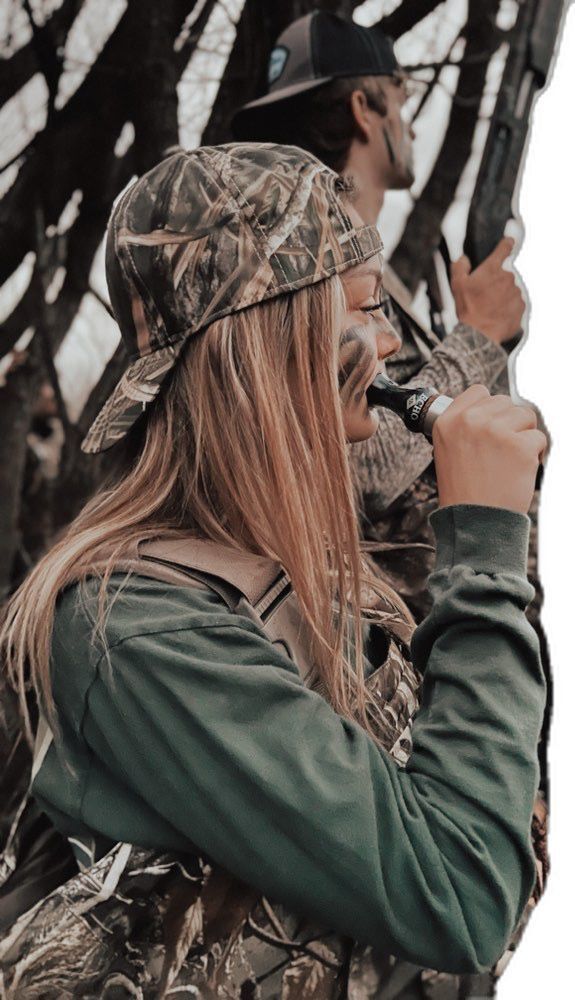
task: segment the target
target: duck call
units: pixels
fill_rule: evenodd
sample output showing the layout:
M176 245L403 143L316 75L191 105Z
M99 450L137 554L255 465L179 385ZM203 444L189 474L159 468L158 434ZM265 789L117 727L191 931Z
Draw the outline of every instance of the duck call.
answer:
M393 411L400 416L409 430L425 434L431 440L434 422L452 402L452 398L441 394L435 389L431 387L412 388L400 386L381 373L374 380L366 392L368 406L382 406Z

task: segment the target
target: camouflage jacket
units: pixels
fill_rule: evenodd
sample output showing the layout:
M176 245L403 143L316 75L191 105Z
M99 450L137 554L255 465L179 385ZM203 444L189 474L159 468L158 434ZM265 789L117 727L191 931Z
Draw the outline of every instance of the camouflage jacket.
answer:
M432 386L449 396L457 396L472 384L479 383L491 388L507 367L508 356L504 349L470 326L460 324L440 342L433 333L422 330L412 314L390 296L386 310L388 318L402 338L402 348L385 363L389 375L400 384L410 386ZM432 446L425 436L409 431L397 415L380 407L378 430L369 440L351 445L351 456L360 491L369 512L372 497L376 500L378 512L383 511L415 483L432 462ZM396 288L388 280L388 288Z
M431 444L424 435L411 433L395 414L380 408L380 423L376 434L368 440L351 446L351 458L360 496L363 535L381 574L405 600L418 623L428 614L430 607L427 580L434 567L435 551L433 534L429 525L429 516L438 504L437 488ZM389 318L402 337L402 348L387 364L389 375L402 384L433 386L445 394L455 396L474 383L484 384L495 393L509 393L508 356L505 350L471 327L461 324L442 341L419 327L415 318L392 298ZM528 575L537 592L528 612L529 621L541 632L539 619L542 593L537 571L537 515L539 496L536 492L530 512L532 523L529 553ZM393 275L388 276L388 290L402 294Z

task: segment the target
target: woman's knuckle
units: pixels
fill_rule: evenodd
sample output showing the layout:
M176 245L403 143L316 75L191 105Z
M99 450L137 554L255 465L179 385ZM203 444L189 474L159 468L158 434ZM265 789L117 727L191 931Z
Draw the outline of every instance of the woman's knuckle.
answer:
M484 418L482 414L473 408L468 408L461 415L461 423L466 431L472 433L476 433L478 429L480 429L484 423Z
M508 429L504 420L498 419L492 419L487 422L485 430L493 439L504 439L508 433Z
M518 449L523 458L531 464L532 463L537 464L540 450L538 439L533 436L521 435L516 435L519 439L518 445Z
M532 427L535 427L537 423L537 416L534 410L530 405L522 404L519 408L529 422Z
M489 396L489 392L484 385L478 383L470 386L465 394L467 399L474 402L479 401Z

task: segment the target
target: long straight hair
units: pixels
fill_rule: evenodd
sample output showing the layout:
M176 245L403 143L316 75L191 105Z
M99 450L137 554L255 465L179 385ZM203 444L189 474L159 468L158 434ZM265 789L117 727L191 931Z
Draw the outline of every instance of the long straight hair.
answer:
M10 680L19 693L22 712L30 736L26 699L28 674L47 719L58 728L50 678L50 646L57 599L63 588L94 575L101 576L98 621L104 631L107 584L115 564L136 540L185 532L275 559L286 569L312 636L311 658L326 697L339 714L356 720L374 734L369 715L375 712L364 681L361 604L366 581L361 560L356 507L337 381L339 337L346 303L341 282L335 277L221 319L188 341L172 376L146 418L142 444L113 487L101 490L84 508L63 537L39 563L9 603L0 639L5 650ZM399 610L409 614L395 594L381 585ZM95 570L104 549L107 553L105 572Z

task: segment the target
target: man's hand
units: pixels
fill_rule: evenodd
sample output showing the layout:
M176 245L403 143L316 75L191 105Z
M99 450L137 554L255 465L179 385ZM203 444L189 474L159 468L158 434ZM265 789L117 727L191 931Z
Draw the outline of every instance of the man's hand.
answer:
M451 286L458 317L460 321L477 329L494 342L501 344L513 338L520 330L525 304L513 272L502 269L502 264L510 256L515 240L506 237L502 239L493 252L472 272L469 257L463 256L452 264L451 275Z

